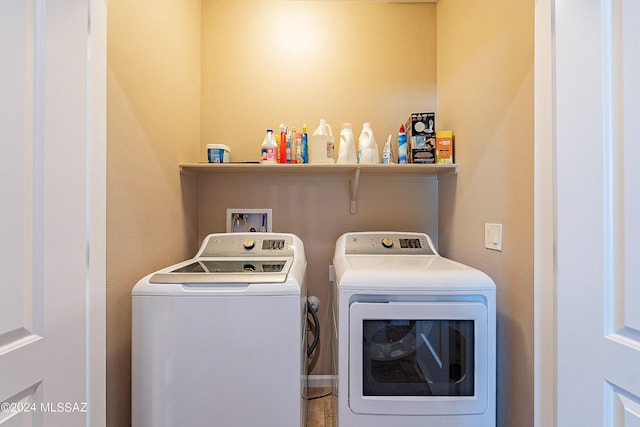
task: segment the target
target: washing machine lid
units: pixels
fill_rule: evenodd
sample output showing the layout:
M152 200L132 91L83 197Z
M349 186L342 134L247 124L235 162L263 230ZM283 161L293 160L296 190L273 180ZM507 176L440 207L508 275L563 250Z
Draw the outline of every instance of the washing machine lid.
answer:
M224 284L243 283L263 283L267 284L284 283L293 263L293 258L281 258L275 259L253 258L235 259L195 258L159 271L150 277L149 282L158 284L169 283L192 285L202 284L209 286L216 283Z

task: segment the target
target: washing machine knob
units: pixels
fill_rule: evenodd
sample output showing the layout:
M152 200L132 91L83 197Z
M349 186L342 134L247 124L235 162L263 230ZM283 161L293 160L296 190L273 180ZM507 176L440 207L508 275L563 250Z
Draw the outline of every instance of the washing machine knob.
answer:
M392 238L388 237L384 237L381 242L383 247L388 248L394 247L393 246L393 242Z
M243 247L248 250L250 250L254 248L255 247L255 243L254 239L248 238L246 239L245 239L243 243Z

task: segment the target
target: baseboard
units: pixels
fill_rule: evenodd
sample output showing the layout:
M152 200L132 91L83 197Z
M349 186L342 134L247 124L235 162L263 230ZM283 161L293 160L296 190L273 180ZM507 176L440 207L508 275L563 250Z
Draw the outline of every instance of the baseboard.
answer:
M333 387L334 381L334 375L308 375L308 387Z

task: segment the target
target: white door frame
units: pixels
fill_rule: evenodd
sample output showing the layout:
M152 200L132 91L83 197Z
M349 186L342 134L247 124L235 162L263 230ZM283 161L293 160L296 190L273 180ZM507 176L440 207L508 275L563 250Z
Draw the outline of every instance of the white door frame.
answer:
M553 16L554 0L535 0L534 93L534 297L534 426L539 427L555 427L557 418L556 397L557 374L556 369L556 332L557 328L556 311L555 266L555 227L554 194L555 174L553 158L555 146L554 135L554 114L553 59L554 51L553 28Z
M88 124L89 134L86 141L90 146L88 164L89 195L88 204L89 229L88 256L88 275L89 279L87 309L88 322L87 329L87 390L90 407L87 422L87 426L100 427L106 426L106 178L107 138L106 134L107 100L106 92L107 88L107 0L89 0L90 17L88 63L89 99Z

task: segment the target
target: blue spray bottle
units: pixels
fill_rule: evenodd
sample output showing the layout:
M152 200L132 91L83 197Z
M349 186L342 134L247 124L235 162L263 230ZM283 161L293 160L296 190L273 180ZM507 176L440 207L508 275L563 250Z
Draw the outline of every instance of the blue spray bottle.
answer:
M302 163L306 164L309 163L308 146L308 136L306 124L303 124L302 130L301 145L301 151Z
M405 130L404 125L401 125L397 136L398 142L398 164L408 164L408 149L407 138Z

